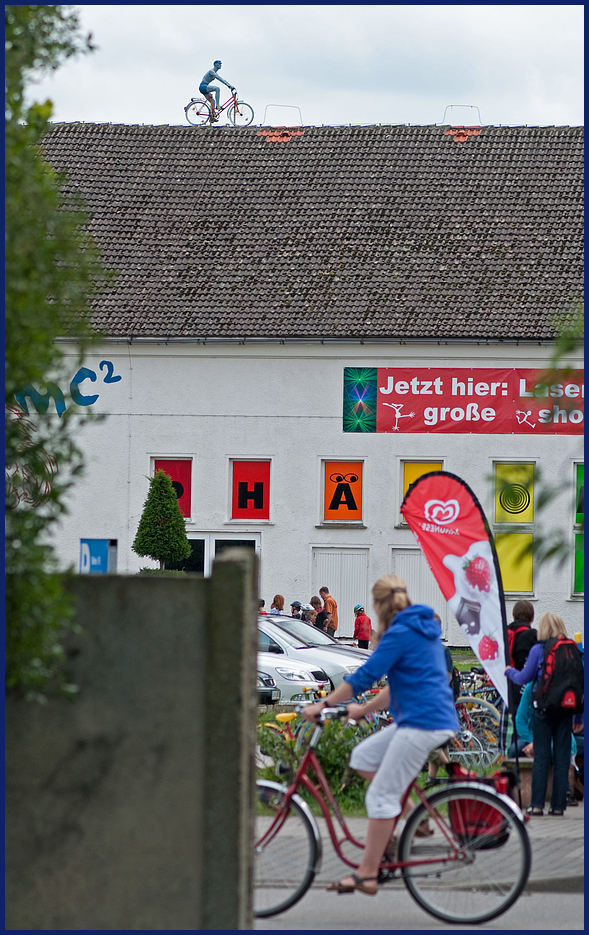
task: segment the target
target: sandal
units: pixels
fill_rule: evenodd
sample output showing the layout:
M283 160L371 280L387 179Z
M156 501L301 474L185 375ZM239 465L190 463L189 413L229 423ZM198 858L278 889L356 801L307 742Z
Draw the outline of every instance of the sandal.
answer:
M549 813L547 814L554 816L563 816L564 814L564 810L562 809L556 809L550 808Z
M330 884L326 889L329 891L334 891L340 894L352 893L357 890L368 895L376 895L376 886L374 890L368 888L363 885L366 881L371 880L377 881L378 877L372 877L362 878L358 877L356 873L352 872L349 876L355 881L354 885L344 884L340 881Z
M421 838L430 836L434 834L434 830L430 827L428 819L424 819L418 826L415 833L415 837Z
M543 809L535 806L531 806L526 809L526 813L531 816L543 816L544 814Z

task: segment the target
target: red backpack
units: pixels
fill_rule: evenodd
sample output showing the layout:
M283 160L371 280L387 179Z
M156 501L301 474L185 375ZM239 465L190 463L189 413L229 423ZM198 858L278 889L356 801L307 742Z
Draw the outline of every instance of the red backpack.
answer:
M533 698L533 705L537 710L552 713L560 712L578 715L584 711L584 668L581 654L574 640L560 635L546 641L544 648L544 657L541 672Z
M529 628L526 626L520 626L514 629L507 628L508 635L509 653L510 658L511 666L514 667L513 651L513 647L516 635L527 630Z

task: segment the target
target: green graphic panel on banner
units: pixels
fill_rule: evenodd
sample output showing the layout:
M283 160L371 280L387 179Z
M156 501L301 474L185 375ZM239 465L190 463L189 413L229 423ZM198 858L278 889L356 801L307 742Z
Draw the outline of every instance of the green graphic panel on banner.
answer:
M575 537L574 573L574 592L579 594L584 592L584 534L577 534Z
M376 402L377 380L377 368L344 368L343 417L343 432L357 432L376 433Z

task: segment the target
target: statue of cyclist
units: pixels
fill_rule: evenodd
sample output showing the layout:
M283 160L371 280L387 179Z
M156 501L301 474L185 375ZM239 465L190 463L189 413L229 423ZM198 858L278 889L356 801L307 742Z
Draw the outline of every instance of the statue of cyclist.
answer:
M202 78L199 88L200 93L212 103L212 95L215 94L215 104L213 108L213 112L212 119L216 121L218 117L214 110L219 110L220 100L220 89L218 86L211 84L212 81L219 80L229 88L233 92L235 92L235 88L217 73L222 65L222 61L216 60L213 64L213 69L209 70Z

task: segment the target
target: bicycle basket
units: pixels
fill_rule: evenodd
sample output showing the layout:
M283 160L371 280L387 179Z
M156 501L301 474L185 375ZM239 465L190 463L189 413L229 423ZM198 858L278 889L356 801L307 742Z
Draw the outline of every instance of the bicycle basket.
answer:
M507 823L499 811L485 803L466 799L462 802L450 802L449 807L449 817L451 825L461 844L474 846L482 851L503 846L509 838L509 832L506 828ZM518 784L516 774L511 770L505 770L486 777L478 776L473 772L462 769L458 764L448 764L451 780L458 781L471 780L488 785L500 793L512 795L514 789Z
M462 845L472 846L476 849L485 850L501 847L507 842L509 835L507 828L508 822L498 810L485 803L474 800L465 799L449 802L449 816L451 827Z

